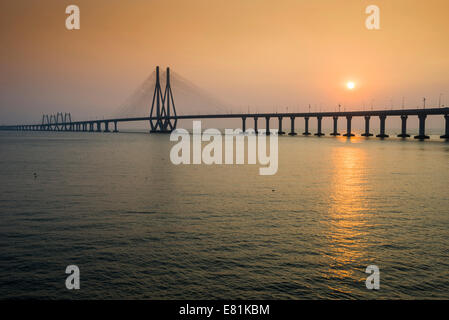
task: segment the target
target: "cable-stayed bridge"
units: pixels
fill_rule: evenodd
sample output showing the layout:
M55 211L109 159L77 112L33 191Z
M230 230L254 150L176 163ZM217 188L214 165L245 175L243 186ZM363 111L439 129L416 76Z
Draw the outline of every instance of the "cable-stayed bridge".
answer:
M387 138L386 127L386 121L388 117L401 117L401 132L398 136L404 138L411 137L407 132L407 120L409 116L417 116L419 120L419 134L414 137L418 139L428 139L426 132L426 118L430 115L443 115L445 120L445 127L441 138L449 140L449 108L434 108L412 109L330 112L309 112L261 113L247 113L231 114L227 113L179 115L176 109L169 68L168 67L162 78L158 66L155 71L119 110L119 114L139 112L143 107L148 106L148 115L129 117L119 115L108 119L96 120L72 121L70 114L43 115L42 123L0 126L0 130L31 131L66 131L99 132L118 132L118 124L126 122L149 121L151 133L169 133L176 129L178 120L193 119L242 119L242 131L247 132L247 119L253 119L255 133L264 132L270 135L270 118L278 118L278 134L285 134L282 125L284 118L290 118L290 128L289 135L297 135L295 128L296 118L303 118L305 130L302 134L307 136L312 134L309 130L309 122L311 118L317 120L317 129L316 136L321 136L325 134L322 130L322 119L327 117L333 119L333 131L329 134L335 136L341 135L338 129L338 121L340 117L346 118L346 132L342 135L349 137L354 136L352 129L352 117L363 117L365 121L365 132L361 135L367 137L375 135L371 131L370 123L371 117L380 117L380 127L376 137ZM265 119L266 125L264 130L258 130L258 119ZM193 91L199 90L192 85L185 85L185 80L183 87ZM149 85L155 83L151 98L149 94ZM224 107L211 99L211 103L215 103L219 109Z

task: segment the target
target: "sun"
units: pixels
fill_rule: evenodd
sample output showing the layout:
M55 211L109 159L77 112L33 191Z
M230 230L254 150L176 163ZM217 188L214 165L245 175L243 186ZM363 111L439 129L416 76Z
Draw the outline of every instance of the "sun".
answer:
M349 90L353 90L355 87L355 83L351 81L348 81L346 85Z

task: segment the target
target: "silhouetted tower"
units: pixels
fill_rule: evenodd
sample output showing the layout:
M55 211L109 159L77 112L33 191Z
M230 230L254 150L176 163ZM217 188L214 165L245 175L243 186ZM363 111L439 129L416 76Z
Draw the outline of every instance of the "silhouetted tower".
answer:
M169 68L167 68L166 81L166 86L165 91L163 96L160 84L159 68L157 65L156 70L156 80L155 87L150 114L150 124L152 133L168 133L172 131L176 128L177 118L171 119L172 116L176 117L176 113L173 96L170 84L170 79ZM171 115L171 109L173 109L173 115Z
M164 105L166 104L166 117L164 123L164 130L171 132L175 129L176 129L177 119L178 118L172 119L170 119L171 114L170 110L173 109L173 116L177 116L172 92L170 82L170 70L167 66L166 75L166 87L165 89L163 101L165 102Z

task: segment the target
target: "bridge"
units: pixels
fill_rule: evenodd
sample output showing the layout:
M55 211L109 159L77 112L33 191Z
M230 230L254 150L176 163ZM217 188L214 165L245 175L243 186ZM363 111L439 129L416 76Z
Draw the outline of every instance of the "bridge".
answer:
M320 136L326 135L322 130L322 118L333 118L333 130L329 135L338 136L338 118L346 118L346 132L342 135L348 137L354 136L352 129L352 117L363 117L365 121L365 130L362 136L369 137L375 135L371 132L370 123L371 117L379 117L380 121L379 133L375 137L384 138L390 137L386 132L386 123L387 117L401 117L401 133L397 136L403 138L411 137L407 132L407 121L409 116L416 116L419 120L419 133L413 138L422 140L430 138L426 134L425 126L427 115L444 115L445 123L444 133L440 135L442 139L449 139L449 108L434 108L412 109L330 112L300 112L217 114L177 115L170 80L170 71L167 67L165 91L162 91L160 82L159 67L156 67L156 80L150 112L148 117L138 117L114 118L98 120L72 121L70 114L44 115L41 123L35 124L10 125L0 126L0 130L25 131L61 131L84 132L118 132L118 124L125 122L148 121L150 125L150 133L169 133L176 129L178 120L195 119L241 119L243 132L247 130L247 120L252 118L254 125L254 131L259 134L258 119L265 119L265 133L270 135L270 118L278 119L278 135L287 134L283 130L283 118L290 118L290 130L288 134L293 136L298 134L295 130L295 124L296 118L303 119L305 129L302 134L307 136L312 134L309 130L309 122L311 118L317 120L317 132L313 135Z

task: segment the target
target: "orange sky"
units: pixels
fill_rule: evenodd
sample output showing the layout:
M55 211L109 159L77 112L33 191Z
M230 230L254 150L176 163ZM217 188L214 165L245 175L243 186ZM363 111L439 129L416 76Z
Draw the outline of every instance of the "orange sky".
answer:
M153 70L155 65L167 66L234 107L235 111L246 111L249 104L254 111L284 111L287 105L292 110L306 110L309 103L323 110L334 110L337 103L341 103L348 109L360 109L364 101L369 106L374 99L374 107L400 105L403 95L409 107L421 105L422 96L428 97L428 105L437 105L439 94L443 93L443 102L449 105L449 18L449 0L233 0L166 0L162 1L140 0L20 0L6 1L0 3L0 122L38 121L44 112L69 111L77 118L107 115L116 109ZM365 28L365 7L371 3L381 8L381 30L371 32ZM81 29L76 31L65 30L65 7L70 4L79 5L81 12ZM351 79L357 83L356 91L347 91L343 85ZM177 101L177 107L182 110L182 101Z

